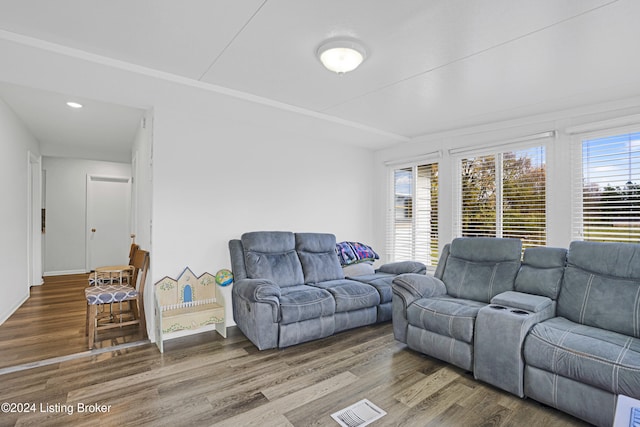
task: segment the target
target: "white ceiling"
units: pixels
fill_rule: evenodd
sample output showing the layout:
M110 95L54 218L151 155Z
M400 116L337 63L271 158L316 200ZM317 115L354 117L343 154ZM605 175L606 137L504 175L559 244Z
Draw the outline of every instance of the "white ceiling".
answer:
M101 160L130 163L132 144L144 112L143 110L57 93L48 92L0 82L0 96L25 123L34 137L41 143L41 155L50 156ZM84 106L80 109L72 109L65 104L69 101L78 102Z
M190 0L186 1L160 0L115 1L81 0L0 0L0 29L84 51L276 101L275 106L284 104L390 135L389 143L445 130L510 119L640 95L640 24L640 0L333 0L313 1L287 0ZM368 48L369 57L357 71L340 76L323 69L314 54L319 44L328 38L341 35L355 37ZM61 116L45 123L44 105L27 107L28 100L38 99L34 93L0 85L0 96L19 112L44 144L69 139L52 126L66 122ZM105 106L100 115L104 121L117 114L126 129L125 116L139 120L140 110ZM78 129L84 141L97 135Z

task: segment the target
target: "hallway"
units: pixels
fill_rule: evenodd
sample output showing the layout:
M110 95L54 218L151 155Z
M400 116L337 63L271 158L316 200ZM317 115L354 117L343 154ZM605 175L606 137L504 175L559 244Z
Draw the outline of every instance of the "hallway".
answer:
M0 368L4 368L87 351L87 339L85 335L86 303L83 290L88 286L88 274L45 277L44 285L31 288L31 296L4 324L0 325ZM140 340L137 325L120 329L115 329L99 334L95 345L97 349Z

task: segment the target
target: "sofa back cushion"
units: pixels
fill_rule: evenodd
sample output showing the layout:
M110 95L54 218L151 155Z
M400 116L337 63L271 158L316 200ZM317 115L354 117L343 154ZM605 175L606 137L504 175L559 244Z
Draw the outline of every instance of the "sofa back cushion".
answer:
M449 247L449 254L442 275L442 280L445 284L449 295L456 297L489 303L492 297L500 293L514 289L514 281L520 265L521 249L521 243L520 239L502 238L490 238L478 237L476 238L458 238L453 240Z
M557 300L563 275L566 259L567 250L563 248L539 247L532 247L524 249L523 261L515 281L515 291L537 295L545 296L553 300Z
M275 284L283 287L304 284L304 278L301 264L295 249L295 238L292 232L273 232L253 232L242 234L241 240L244 251L246 276L251 279L266 279L271 281Z
M315 233L295 233L295 247L302 265L305 283L310 283L312 284L331 280L344 279L345 277L336 252L336 239L333 234Z
M640 244L588 242L576 241L571 243L567 257L567 262L561 287L557 310L558 315L574 322L617 332L640 339Z

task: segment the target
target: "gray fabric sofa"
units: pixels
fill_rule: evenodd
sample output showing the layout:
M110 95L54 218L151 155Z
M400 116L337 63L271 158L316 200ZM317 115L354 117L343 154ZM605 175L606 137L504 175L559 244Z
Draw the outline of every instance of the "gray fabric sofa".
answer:
M524 398L524 358L522 354L522 346L529 330L536 324L555 316L557 300L563 275L567 250L563 248L532 247L524 250L523 259L514 283L514 290L499 294L491 299L491 304L481 309L477 318L474 341L475 357L473 373L476 379L489 383Z
M393 325L395 338L405 343L412 349L448 362L468 371L472 371L474 360L474 335L476 318L480 309L487 305L495 295L514 289L514 282L520 265L521 243L519 239L473 238L457 238L444 247L434 276L402 275L393 281Z
M411 272L424 274L427 268L421 263L411 262L387 264L371 275L346 279L335 252L336 240L334 235L319 233L298 233L275 231L261 231L242 234L240 239L230 240L229 245L234 281L232 292L232 303L234 319L241 331L260 349L281 348L304 342L329 336L341 331L391 319L391 282L398 274Z
M525 395L539 401L562 410L596 425L608 426L613 424L617 395L626 395L640 400L640 244L579 242L571 242L557 304L557 316L534 325L524 341L523 351L525 363L524 381Z
M472 256L468 252L493 250L503 245L498 238L491 249L486 242L457 238L443 252L435 276L400 275L394 281L393 323L395 337L413 349L473 371L474 377L522 397L528 397L571 414L595 425L608 426L613 424L617 396L622 394L640 400L640 244L572 242L568 250L560 248L527 248L513 278L507 274L491 276L492 286L501 288L502 292L488 292L487 277L476 274L478 281L466 280L469 273L487 266L487 254ZM441 305L466 286L478 287L475 294L467 288L462 293L470 302L459 302L457 311Z

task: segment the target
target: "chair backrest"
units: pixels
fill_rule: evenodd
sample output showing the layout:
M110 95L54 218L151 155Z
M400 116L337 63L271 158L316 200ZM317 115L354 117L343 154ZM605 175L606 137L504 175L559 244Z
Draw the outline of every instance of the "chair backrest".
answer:
M140 249L139 245L134 243L132 243L130 247L129 258L129 265L133 265L133 258L136 251Z
M444 264L444 268L438 271L449 295L459 298L469 299L487 303L497 294L514 289L514 283L520 265L521 251L522 244L520 239L506 238L472 237L470 238L455 238L446 250L446 258L439 261Z
M640 338L640 244L573 241L570 245L558 302L557 311L558 315L580 324L601 328Z
M138 248L133 257L132 264L134 268L134 276L140 279L132 283L137 289L139 294L142 295L143 294L148 270L150 262L150 257L149 252Z

